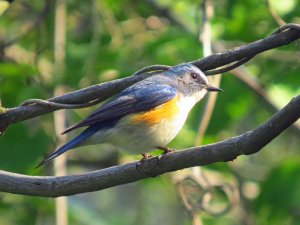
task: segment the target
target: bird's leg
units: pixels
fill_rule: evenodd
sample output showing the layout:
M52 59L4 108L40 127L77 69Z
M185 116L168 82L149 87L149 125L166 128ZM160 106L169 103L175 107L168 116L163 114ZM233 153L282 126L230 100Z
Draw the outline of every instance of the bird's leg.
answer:
M163 154L167 154L171 152L174 152L176 150L167 147L157 146L157 149L163 150Z
M157 149L162 150L163 150L163 153L162 154L158 156L158 160L160 160L161 158L167 154L175 151L176 150L167 147L157 146ZM159 161L158 161L158 165L159 165Z
M144 157L139 161L144 161L153 157L152 155L148 153L140 154Z
M142 172L140 170L140 168L146 160L147 160L153 157L152 155L148 153L143 153L145 154L140 154L142 155L142 159L138 162L136 164L136 168L138 172Z

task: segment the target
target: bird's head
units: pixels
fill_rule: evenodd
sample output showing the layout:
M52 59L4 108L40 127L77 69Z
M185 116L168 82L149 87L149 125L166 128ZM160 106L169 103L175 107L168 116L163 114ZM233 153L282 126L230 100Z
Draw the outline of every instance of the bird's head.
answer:
M223 91L222 90L222 89L215 87L211 86L207 78L203 72L200 69L193 65L188 63L184 63L186 64L181 64L170 68L170 69L166 71L166 73L175 83L177 87L183 94L191 96L195 96L198 102L207 92Z

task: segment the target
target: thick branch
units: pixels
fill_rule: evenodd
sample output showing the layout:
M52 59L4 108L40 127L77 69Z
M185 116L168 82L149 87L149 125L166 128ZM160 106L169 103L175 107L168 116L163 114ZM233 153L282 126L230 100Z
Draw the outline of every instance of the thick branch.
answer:
M100 101L104 100L136 82L140 81L150 75L152 73L147 73L136 76L132 76L97 85L95 85L60 96L49 99L50 102L61 103L55 106L50 104L39 105L35 104L7 109L4 113L0 113L0 133L5 131L6 127L11 124L28 119L63 108L80 108L89 105L95 104ZM269 37L259 40L243 46L220 53L214 54L199 60L191 62L203 71L205 71L209 74L214 74L219 72L221 70L213 70L222 66L234 63L234 66L230 65L225 69L223 67L222 72L228 71L244 63L257 54L284 45L288 44L300 38L300 25L296 24L288 24L281 27ZM64 107L63 103L71 105L70 107ZM165 66L160 66L162 70L168 68Z
M18 194L51 197L55 197L82 193L100 190L119 185L134 182L139 180L190 167L207 165L216 162L222 162L231 161L241 155L247 155L255 153L259 151L273 139L299 119L300 115L300 95L291 100L291 102L278 112L266 122L255 129L239 136L228 139L224 141L209 145L191 148L164 155L161 159L153 158L144 162L140 171L136 169L136 162L129 163L79 175L75 175L58 177L40 177L28 176L0 171L0 191Z
M200 60L193 61L192 63L205 72L212 69L226 65L230 63L237 62L248 58L252 58L256 55L262 52L288 44L300 38L300 25L296 24L286 24L281 27L275 31L272 35L266 38L258 40L249 44L238 47L231 50L226 51L222 53L217 53L209 56ZM221 72L226 72L225 70ZM230 70L234 68L230 68Z
M86 104L97 99L96 103L104 100L108 98L116 93L137 82L147 77L147 74L136 76L131 76L126 78L114 80L109 82L95 85L79 90L65 94L61 96L54 97L48 100L50 102L73 105L72 109L73 108L82 108L82 104L86 105L93 105L91 104ZM35 117L64 108L69 108L67 107L60 106L42 105L33 104L31 105L21 106L13 108L7 109L7 111L0 113L0 134L10 124L29 119Z

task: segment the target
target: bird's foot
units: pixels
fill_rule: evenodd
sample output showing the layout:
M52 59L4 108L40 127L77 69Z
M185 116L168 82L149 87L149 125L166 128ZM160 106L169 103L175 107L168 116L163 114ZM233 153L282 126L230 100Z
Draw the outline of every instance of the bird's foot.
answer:
M159 146L156 148L163 151L162 155L163 154L167 154L175 151L176 150L166 147Z
M140 170L142 166L145 161L151 158L153 158L153 157L152 155L148 153L143 153L145 154L140 154L142 155L142 159L138 162L136 164L136 169L139 173L140 172L142 171Z
M159 146L156 148L163 151L163 153L162 154L158 156L158 160L159 160L164 156L169 153L173 152L176 150L166 147Z

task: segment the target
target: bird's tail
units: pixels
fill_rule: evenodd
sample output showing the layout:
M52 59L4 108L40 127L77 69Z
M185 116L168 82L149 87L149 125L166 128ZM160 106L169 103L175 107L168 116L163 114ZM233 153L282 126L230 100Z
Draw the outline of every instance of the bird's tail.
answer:
M68 142L64 145L58 149L53 153L39 163L36 167L37 168L48 162L62 154L67 151L76 147L81 143L87 139L92 135L98 131L100 129L93 129L96 127L89 127L81 133L76 137Z

